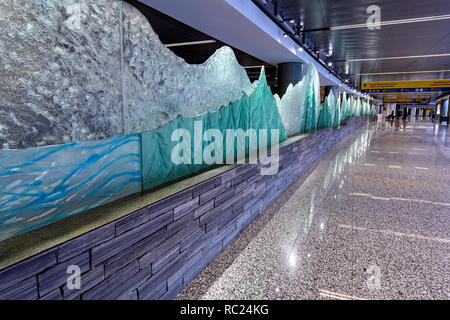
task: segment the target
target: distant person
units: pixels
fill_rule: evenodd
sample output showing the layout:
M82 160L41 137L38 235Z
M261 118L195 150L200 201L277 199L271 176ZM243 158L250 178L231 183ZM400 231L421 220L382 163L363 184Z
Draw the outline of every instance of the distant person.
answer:
M391 114L386 117L388 119L394 119L395 115L394 116L394 111L392 111Z

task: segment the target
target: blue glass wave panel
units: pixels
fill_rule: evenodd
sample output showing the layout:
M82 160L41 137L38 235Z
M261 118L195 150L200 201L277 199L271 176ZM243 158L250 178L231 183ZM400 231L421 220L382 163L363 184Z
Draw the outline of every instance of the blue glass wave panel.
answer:
M141 174L140 135L135 135L113 137L102 140L17 150L0 150L0 241L67 217L71 216L141 191Z

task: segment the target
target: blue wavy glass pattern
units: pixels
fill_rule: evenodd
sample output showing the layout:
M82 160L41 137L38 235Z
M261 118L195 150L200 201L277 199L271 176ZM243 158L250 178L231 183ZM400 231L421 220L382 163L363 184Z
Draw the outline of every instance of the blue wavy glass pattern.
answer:
M103 140L18 150L1 150L0 155L0 241L107 203L141 191L141 174L140 139L139 135L130 135L109 138Z

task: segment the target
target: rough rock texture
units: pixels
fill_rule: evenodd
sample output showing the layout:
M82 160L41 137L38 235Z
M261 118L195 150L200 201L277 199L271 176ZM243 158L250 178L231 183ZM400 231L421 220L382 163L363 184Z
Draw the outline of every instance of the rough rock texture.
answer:
M189 65L175 55L161 43L147 20L137 9L126 3L116 0L17 0L5 0L0 2L0 92L0 147L13 149L104 138L116 135L143 132L156 128L179 116L188 117L215 110L222 106L239 99L244 91L249 93L253 88L243 68L237 62L231 48L222 48L202 65Z

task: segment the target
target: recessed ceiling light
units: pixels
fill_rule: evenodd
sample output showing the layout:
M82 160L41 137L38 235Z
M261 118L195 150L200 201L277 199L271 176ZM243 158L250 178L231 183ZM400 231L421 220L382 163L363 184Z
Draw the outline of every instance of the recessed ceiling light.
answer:
M360 62L367 61L386 60L406 59L431 58L432 57L439 57L450 56L450 53L447 53L443 54L434 54L426 55L406 56L390 57L372 58L352 59L345 60L348 62Z
M332 66L332 62L329 62L328 65L330 68Z
M397 20L385 21L380 22L380 26L401 24L410 23L424 22L442 20L446 19L450 19L450 14L446 14L448 15L433 16L423 17L408 19ZM330 27L330 30L334 31L337 30L342 30L358 28L367 28L367 24L365 22L364 24L346 25L340 26Z
M299 47L298 50L300 52L302 52L304 49L301 47Z
M295 19L293 18L287 18L282 20L284 21L282 22L288 22L292 24L296 23L295 22Z
M257 65L253 66L244 66L245 70L246 69L261 68L265 66L262 65Z
M288 36L285 32L283 35L284 38L287 38Z

